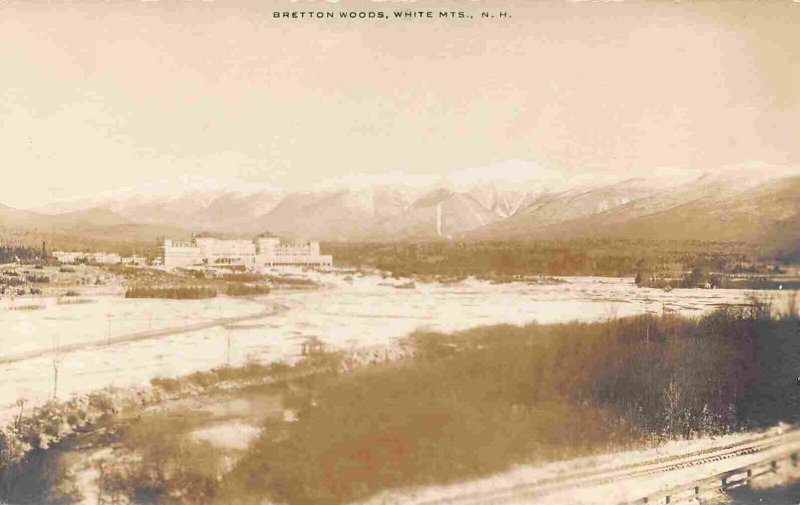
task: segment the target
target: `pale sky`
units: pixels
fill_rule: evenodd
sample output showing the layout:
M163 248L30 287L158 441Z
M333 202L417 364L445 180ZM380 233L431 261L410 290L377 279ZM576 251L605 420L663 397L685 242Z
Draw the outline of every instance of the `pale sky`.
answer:
M520 0L378 2L341 0L337 3L278 0L230 1L5 1L0 3L0 203L21 208L184 174L302 190L312 180L332 179L351 173L432 174L523 159L569 176L580 173L639 175L664 167L702 170L747 160L800 167L800 3L791 1L733 2L579 2ZM467 11L474 19L275 20L272 11L391 11L403 9ZM481 11L507 11L511 18L478 19Z

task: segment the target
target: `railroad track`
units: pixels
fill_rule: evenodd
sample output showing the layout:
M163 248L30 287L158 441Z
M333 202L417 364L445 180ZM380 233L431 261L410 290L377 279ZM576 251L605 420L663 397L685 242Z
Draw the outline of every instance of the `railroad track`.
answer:
M555 492L573 488L582 488L607 484L682 470L753 454L764 453L773 449L795 447L800 449L800 430L793 429L784 433L763 435L758 438L706 449L633 463L589 470L569 472L500 488L488 489L484 491L474 491L426 500L413 500L414 505L442 505L447 504L470 505L496 504L512 502L531 501Z

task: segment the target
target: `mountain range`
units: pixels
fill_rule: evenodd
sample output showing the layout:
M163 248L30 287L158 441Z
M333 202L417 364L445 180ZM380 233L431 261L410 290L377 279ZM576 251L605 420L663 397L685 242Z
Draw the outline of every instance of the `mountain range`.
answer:
M0 206L0 228L84 234L94 237L113 237L117 239L151 239L158 235L186 236L201 231L231 235L250 236L267 230L275 234L328 240L535 239L598 237L649 239L746 241L788 241L793 248L796 224L800 222L800 170L752 163L677 177L658 175L612 181L583 179L564 182L560 187L521 181L491 180L491 174L469 185L435 181L424 186L377 179L355 187L312 188L306 191L283 191L265 187L233 188L215 184L185 185L176 193L130 189L89 199L58 202L32 212Z

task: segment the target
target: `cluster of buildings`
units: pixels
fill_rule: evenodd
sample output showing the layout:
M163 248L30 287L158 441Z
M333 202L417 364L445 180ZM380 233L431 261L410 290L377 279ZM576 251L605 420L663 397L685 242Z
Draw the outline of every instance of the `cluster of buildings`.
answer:
M219 266L226 265L237 265L252 269L267 267L289 266L332 267L332 256L320 254L319 242L313 241L283 243L279 238L271 236L259 236L252 240L224 239L201 235L197 235L189 241L179 241L168 239L160 240L158 248L158 262L167 268L184 267L199 265Z
M135 255L127 257L123 257L116 253L90 252L80 252L54 251L52 254L57 261L63 264L76 264L80 263L103 264L120 264L138 266L144 266L147 262L147 258Z
M282 242L280 238L262 235L251 240L217 238L206 235L198 235L187 241L160 239L158 245L158 255L153 263L168 268L200 266L220 266L233 265L253 269L286 266L315 267L331 267L333 262L331 255L321 255L318 241L290 242ZM142 266L149 264L147 258L140 256L123 257L116 253L55 251L51 254L54 259L63 264L74 264L83 263L112 265L116 264Z

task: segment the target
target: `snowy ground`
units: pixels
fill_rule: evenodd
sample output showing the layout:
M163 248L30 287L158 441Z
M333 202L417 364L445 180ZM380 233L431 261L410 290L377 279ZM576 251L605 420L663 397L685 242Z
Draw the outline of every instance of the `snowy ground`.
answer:
M665 493L683 485L680 495L673 494L670 503L678 503L680 498L694 498L693 483L739 467L763 462L792 450L800 450L800 435L781 426L762 433L743 433L713 438L671 442L651 449L618 452L554 463L534 465L522 465L490 477L442 486L432 486L388 491L373 498L362 505L387 505L392 504L417 505L458 504L462 505L495 504L516 504L602 505L641 502L644 497L651 497L651 503L665 503ZM769 445L767 450L722 459L721 455L760 444ZM719 497L718 482L701 487L701 501ZM776 477L772 474L753 480L753 487L774 484ZM781 464L780 471L789 466L784 458ZM698 462L681 468L681 463ZM698 503L694 499L683 503Z
M0 337L0 360L10 360L16 355L83 342L99 342L132 333L169 328L222 318L234 317L259 311L263 305L250 301L224 297L196 300L128 299L121 296L101 295L102 296L18 298L14 301L4 300L0 303L0 328L4 329ZM41 307L32 310L27 307Z
M59 305L57 298L24 299L13 303L45 306L38 310L13 310L7 301L0 310L0 420L20 396L35 404L53 396L54 358L58 361L59 397L106 387L142 384L157 376L176 376L225 364L242 364L250 360L268 361L296 359L301 341L313 335L335 348L388 345L420 327L448 332L484 324L602 320L610 317L671 310L693 316L721 305L746 302L748 292L733 290L662 290L636 288L630 279L592 278L567 278L564 284L540 285L521 283L497 284L468 280L454 284L417 284L416 289L398 289L391 285L403 282L383 279L374 275L308 274L326 286L319 290L277 290L258 302L221 297L205 300L130 300L117 296L95 296L92 303ZM251 316L265 310L265 303L276 309L262 318L186 331L189 325L230 317ZM152 338L125 339L127 335L169 328ZM86 347L74 346L82 342L94 343Z

